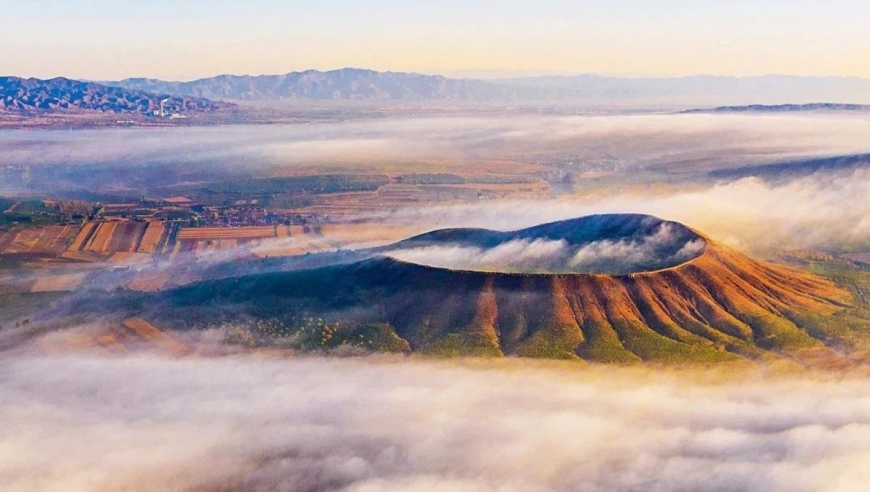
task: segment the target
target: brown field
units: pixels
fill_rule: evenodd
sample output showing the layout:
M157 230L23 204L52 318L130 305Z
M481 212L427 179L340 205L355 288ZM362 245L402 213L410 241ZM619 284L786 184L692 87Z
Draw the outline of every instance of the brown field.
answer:
M96 228L97 224L95 223L86 223L80 230L76 236L72 244L68 249L68 250L72 252L77 251L82 251L85 245L89 240L93 233Z
M65 251L59 256L64 259L80 261L93 262L104 261L107 257L107 255L88 251Z
M188 239L178 240L172 254L187 253L201 254L234 248L240 246L248 246L255 247L261 244L265 240L257 238L240 238L238 239Z
M108 257L108 261L112 263L121 263L132 264L146 262L151 258L151 255L142 253L119 252L117 253L113 253Z
M126 223L119 223L116 227L108 246L108 251L115 252L134 252L139 246L147 227L147 223L141 222L128 222Z
M143 292L154 292L163 289L169 282L172 278L173 274L169 272L151 272L139 275L130 281L127 287L133 290Z
M345 245L357 243L362 243L374 245L388 244L425 232L427 228L419 226L394 225L370 223L352 223L348 224L325 224L320 227L320 233L327 240L331 242Z
M177 239L180 241L193 240L228 239L248 239L271 238L276 237L276 227L272 226L250 227L213 227L191 228L184 228L179 231Z
M75 330L70 330L61 337L48 339L39 343L42 350L67 352L70 347L89 350L98 349L103 349L113 353L124 353L130 350L145 346L151 349L155 349L177 356L190 354L191 350L188 346L171 335L160 330L141 318L129 318L120 323L104 323L87 325Z
M61 255L63 258L90 261L97 261L109 258L116 261L124 256L116 256L120 254L155 253L164 237L165 226L161 223L130 222L97 222L86 224L82 227L66 251Z
M189 253L200 254L242 246L257 246L265 239L271 239L289 234L285 226L252 226L250 227L219 227L185 228L180 230L171 251L171 258L180 253Z
M0 232L0 253L6 252L7 248L9 248L15 239L17 235L17 230L10 230L12 231Z
M14 229L0 234L0 254L21 254L58 255L64 251L78 229L78 226L47 226L38 228Z
M149 222L140 241L137 251L141 253L155 253L159 248L163 239L165 229L163 222Z
M171 336L155 327L146 321L140 318L130 318L123 321L122 326L127 330L129 334L139 340L147 342L154 345L159 348L174 354L181 355L189 353L190 349L186 346Z
M114 222L104 222L98 224L95 232L92 237L90 242L86 246L85 250L101 253L109 252L109 245L118 223Z
M85 281L87 273L71 273L67 274L38 277L31 287L30 292L57 292L72 291L79 287Z

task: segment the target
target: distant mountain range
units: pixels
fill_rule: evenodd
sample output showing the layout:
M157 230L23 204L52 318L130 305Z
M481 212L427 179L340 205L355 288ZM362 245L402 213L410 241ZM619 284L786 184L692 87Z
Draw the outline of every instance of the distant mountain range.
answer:
M723 106L707 109L694 109L683 111L683 113L745 113L749 112L768 113L795 112L820 111L870 111L870 105L852 104L820 103L812 103L810 104L797 104L763 105L758 104L739 106Z
M454 79L441 76L345 68L326 72L310 70L279 75L242 76L224 75L185 82L171 82L154 79L136 78L103 83L132 89L222 100L259 101L284 100L435 101L514 102L570 101L594 103L652 104L693 106L702 105L775 104L802 104L826 101L870 104L870 79L843 77L761 76L743 78L701 75L675 78L623 78L592 75L539 77L490 80Z
M553 92L563 96L571 96L568 91L552 91L548 89L520 87L469 79L453 79L441 76L410 73L382 72L362 69L347 68L325 72L310 70L279 75L240 76L236 75L223 75L186 82L169 82L156 79L132 78L105 84L135 89L222 100L260 101L289 99L304 100L414 101L483 101L552 98Z
M187 115L193 113L211 113L235 107L234 104L175 94L163 91L148 92L139 90L60 78L44 80L32 78L27 79L16 77L0 77L0 112L30 114L67 112L74 113L109 113L123 115L153 115L161 110L162 101L164 114L169 115L176 113Z
M225 75L185 82L173 82L154 79L136 78L110 82L91 82L57 78L47 80L0 77L0 111L24 114L55 112L88 112L147 115L159 110L162 100L167 113L209 113L231 108L231 104L216 101L266 102L289 101L345 101L441 103L549 104L561 105L566 103L681 108L714 105L713 112L762 111L865 110L861 103L870 103L870 79L773 76L743 78L706 76L671 78L619 78L590 75L489 80L455 79L440 76L346 68L324 72L311 70L280 75L241 76ZM822 105L816 101L834 101Z

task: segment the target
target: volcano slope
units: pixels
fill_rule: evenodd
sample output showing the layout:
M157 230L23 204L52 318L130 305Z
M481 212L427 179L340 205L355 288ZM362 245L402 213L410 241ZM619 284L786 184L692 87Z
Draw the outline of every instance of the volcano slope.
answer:
M815 321L848 305L849 295L831 282L787 267L756 261L715 242L682 225L647 215L596 215L507 232L471 229L441 230L418 236L379 250L359 262L304 271L261 274L203 283L171 291L153 304L152 317L165 326L207 327L236 322L247 322L255 339L276 338L307 347L359 346L383 350L412 351L438 355L517 356L553 358L577 358L605 362L659 361L723 361L741 358L762 359L812 350L826 351L839 340Z

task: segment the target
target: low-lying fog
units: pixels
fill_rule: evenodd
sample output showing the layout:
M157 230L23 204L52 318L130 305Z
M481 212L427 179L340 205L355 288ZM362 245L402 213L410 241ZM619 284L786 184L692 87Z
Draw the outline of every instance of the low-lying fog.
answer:
M433 117L288 125L75 131L4 131L0 136L0 166L31 165L27 180L0 180L0 194L48 193L75 187L89 191L134 190L145 194L152 185L169 194L180 183L282 174L303 166L310 172L378 171L413 172L430 169L467 173L489 158L583 175L584 170L613 165L611 180L634 179L642 169L649 190L608 188L605 195L595 193L595 184L577 186L582 200L503 201L451 207L412 204L388 218L425 229L480 226L505 230L594 213L622 212L645 213L682 222L737 247L764 249L772 246L847 247L870 238L870 174L864 169L825 172L770 181L752 177L712 178L707 172L751 164L786 161L802 156L830 156L870 152L870 118L859 113L764 115L716 115L528 116L465 118ZM675 185L672 175L695 176L695 181ZM518 172L508 164L505 172Z
M673 372L526 361L467 362L402 359L271 358L258 355L174 358L145 354L114 356L83 353L46 355L27 351L0 357L0 489L9 492L77 490L277 491L383 491L548 490L581 491L864 491L870 475L870 380L848 377L731 372L730 377Z
M451 241L440 242L423 246L399 247L386 251L384 255L406 262L454 270L511 273L568 273L620 275L669 268L686 262L697 257L703 252L706 245L704 240L686 230L678 231L674 223L661 223L647 234L577 243L570 243L564 239L554 240L543 238L517 238L491 246L480 246Z
M566 167L579 172L605 161L627 172L662 165L676 173L699 172L804 156L837 155L870 152L870 118L860 114L803 114L780 115L729 115L681 114L558 117L525 115L479 117L384 118L371 120L307 124L144 129L139 128L66 131L7 130L0 134L0 166L31 165L28 183L0 183L0 193L16 193L86 187L90 191L134 190L236 176L285 174L301 167L328 172L369 170L416 171L432 167L432 163L474 166L476 160L487 159ZM91 173L76 173L76 166L87 166Z

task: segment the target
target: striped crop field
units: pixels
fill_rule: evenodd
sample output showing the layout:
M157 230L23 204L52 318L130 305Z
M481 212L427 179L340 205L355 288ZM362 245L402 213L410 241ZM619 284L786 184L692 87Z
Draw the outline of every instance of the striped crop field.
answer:
M85 223L79 231L70 247L69 246L68 251L75 252L82 251L92 236L97 226L97 223Z
M114 222L104 222L98 224L96 231L93 235L90 242L86 246L86 250L100 253L109 252L109 245L118 223Z
M141 241L146 230L147 224L143 222L128 222L118 224L114 231L111 239L108 245L108 252L134 252L138 248Z
M275 226L252 226L250 227L229 227L225 228L217 227L187 228L183 228L178 235L177 240L181 241L192 240L227 239L260 239L277 237Z
M139 245L137 252L144 253L154 253L158 251L164 236L164 232L166 229L163 223L157 221L148 223Z

